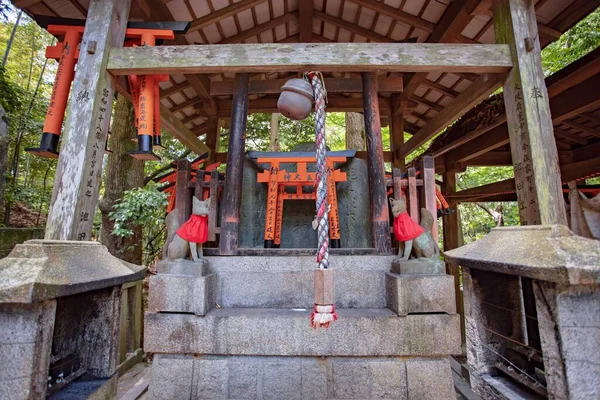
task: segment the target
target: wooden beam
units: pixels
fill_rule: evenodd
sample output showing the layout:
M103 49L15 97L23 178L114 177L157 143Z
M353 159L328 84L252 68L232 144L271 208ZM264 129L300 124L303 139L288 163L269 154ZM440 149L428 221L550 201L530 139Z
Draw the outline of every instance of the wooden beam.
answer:
M299 41L303 43L312 43L313 18L314 10L313 1L311 0L309 1L299 1Z
M226 18L234 15L248 9L265 2L266 0L243 0L228 6L220 9L192 21L188 32L194 32L212 24L214 24Z
M490 130L506 122L506 117L503 113L503 115L499 117L493 122L477 128L463 135L454 141L443 146L433 152L432 155L436 157L443 155L471 141L484 134Z
M198 155L202 155L211 151L202 141L201 142L193 132L189 129L165 106L161 104L160 113L162 126L184 145Z
M12 0L13 5L17 8L24 9L32 6L33 5L40 3L42 0Z
M216 117L212 118L209 118L207 122L207 128L206 145L210 150L210 154L206 165L216 162L216 155L218 152L220 134L220 130L219 119Z
M556 224L566 225L567 221L560 177L557 149L553 131L548 94L545 85L541 62L541 54L534 3L526 0L495 0L494 5L494 21L496 42L510 44L515 64L504 85L503 91L517 192L521 225Z
M508 135L507 125L504 123L497 126L491 130L473 140L466 145L461 146L446 154L447 166L450 170L455 164L463 163L474 158L498 148L504 146L510 142Z
M184 81L182 82L174 85L166 89L162 90L161 89L160 96L162 98L167 97L173 94L177 93L186 88L190 87L190 83L188 81Z
M223 39L218 45L240 43L247 39L257 36L266 31L277 27L290 21L297 20L298 16L298 12L290 12L283 15L277 18L272 19L262 24L260 24L248 30L240 32L239 34Z
M392 142L390 147L394 155L393 160L393 164L394 168L399 168L403 173L405 170L405 159L396 156L395 149L399 148L404 142L404 119L402 113L392 115L391 119L390 136Z
M325 78L326 87L329 94L334 93L362 93L362 80L359 78ZM274 80L251 80L249 84L249 95L264 94L281 94L281 88L288 79L276 79ZM379 93L386 93L402 92L403 88L403 77L389 77L380 76L378 79ZM222 81L220 82L211 82L210 87L210 96L226 96L234 94L234 81Z
M107 56L110 48L123 45L130 6L130 0L97 0L90 3L89 16L86 22L82 43L96 42L95 52L82 51L77 62L77 70L72 87L73 99L77 94L78 100L70 102L65 123L65 130L55 176L53 193L46 226L45 238L55 240L91 240L92 227L101 184L104 153L112 107L112 98L115 88L114 81L106 71Z
M561 181L564 183L575 180L578 180L589 177L596 176L600 173L600 163L597 157L594 157L590 159L574 162L574 163L561 166Z
M558 128L554 127L554 135L561 138L580 144L584 145L587 144L587 140L584 139L572 133L569 133Z
M194 108L203 101L200 97L194 97L174 106L169 109L173 113L177 112L189 107L194 107Z
M577 129L596 137L600 138L600 130L597 128L590 127L570 120L564 120L560 123L568 127ZM572 140L577 142L577 138L574 139L570 138ZM579 143L583 144L587 144L585 140L583 143L579 142ZM574 135L569 135L572 136Z
M439 92L445 95L453 98L457 97L460 93L452 89L446 87L436 82L431 81L427 79L424 79L421 83L422 85Z
M515 182L513 178L509 178L504 180L476 187L458 191L456 192L454 197L456 200L463 201L469 198L475 199L493 194L500 194L508 192L511 193L516 190Z
M210 82L209 78L205 75L200 75L186 74L185 77L199 97L203 98L202 106L209 116L213 117L217 117L217 104L215 100L211 97L210 92Z
M552 119L554 123L562 122L583 113L600 107L600 97L597 90L591 90L591 88L600 87L600 74L597 74L583 82L564 91L550 100L550 108Z
M375 46L369 43L321 43L301 44L269 44L168 46L115 48L111 49L108 68L113 75L124 75L192 73L253 72L302 72L312 68L323 72L342 71L366 72L370 71L393 72L447 72L458 71L500 73L508 71L513 65L508 45L426 44L416 43L382 43Z
M433 118L399 149L399 157L406 157L417 148L422 145L477 104L487 97L501 85L504 80L504 75L497 74L495 75L484 75L456 98L452 103L447 106Z
M331 112L362 112L362 98L355 98L340 96L328 96L327 110ZM278 112L277 105L277 98L269 98L250 99L248 111L250 113L269 113ZM219 100L219 116L226 117L228 116L232 109L232 100ZM381 115L390 115L391 111L389 98L379 97Z

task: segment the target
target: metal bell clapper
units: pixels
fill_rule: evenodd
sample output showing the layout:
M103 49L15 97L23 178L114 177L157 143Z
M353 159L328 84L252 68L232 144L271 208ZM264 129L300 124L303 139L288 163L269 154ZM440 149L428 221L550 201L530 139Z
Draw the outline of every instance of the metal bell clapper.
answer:
M280 113L293 120L303 120L308 117L312 109L313 95L312 86L306 80L298 78L294 78L287 81L281 88L282 91L278 100L277 106Z

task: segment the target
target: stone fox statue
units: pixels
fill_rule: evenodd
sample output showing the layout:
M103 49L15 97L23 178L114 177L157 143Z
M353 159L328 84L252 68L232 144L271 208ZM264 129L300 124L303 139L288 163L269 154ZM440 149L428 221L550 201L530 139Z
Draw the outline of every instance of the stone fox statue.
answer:
M406 207L406 202L404 198L397 200L389 198L394 218L394 229L397 239L405 243L404 252L400 249L399 254L403 260L409 260L411 253L416 258L439 258L439 247L432 234L432 229L434 221L433 215L425 208L421 208L421 224L417 225L409 216Z
M576 234L588 238L600 240L600 194L590 199L578 190L575 182L569 182L570 212L570 229Z
M166 218L167 238L163 251L163 258L168 258L169 260L184 259L189 253L195 262L201 261L203 257L202 243L206 242L207 236L207 217L209 213L210 205L210 198L202 201L193 196L192 215L188 221L180 227L178 226L176 212L174 211L170 212Z

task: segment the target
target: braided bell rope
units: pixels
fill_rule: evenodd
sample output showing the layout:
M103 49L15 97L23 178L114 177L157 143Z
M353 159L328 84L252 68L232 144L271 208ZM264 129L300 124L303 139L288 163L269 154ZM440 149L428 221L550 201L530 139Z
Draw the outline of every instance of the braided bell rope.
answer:
M326 143L325 134L325 113L326 93L321 72L309 72L307 75L313 88L313 92L315 101L315 122L316 144L316 177L315 181L316 191L316 208L318 243L317 258L318 268L325 269L329 267L329 230L328 213L329 209L327 191Z

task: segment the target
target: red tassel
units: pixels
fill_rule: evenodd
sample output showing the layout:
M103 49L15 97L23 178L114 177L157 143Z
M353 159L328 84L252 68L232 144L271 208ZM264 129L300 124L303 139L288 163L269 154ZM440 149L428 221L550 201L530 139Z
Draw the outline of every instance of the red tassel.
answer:
M311 326L315 329L321 327L328 328L331 322L337 321L338 316L334 305L319 305L315 304L311 316Z

